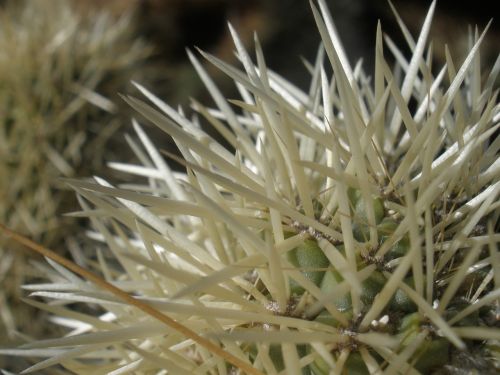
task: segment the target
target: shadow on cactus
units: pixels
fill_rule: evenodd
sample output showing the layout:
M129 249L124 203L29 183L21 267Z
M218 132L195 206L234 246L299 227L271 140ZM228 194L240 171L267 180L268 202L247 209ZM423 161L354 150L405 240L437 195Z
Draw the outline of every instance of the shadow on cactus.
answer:
M386 45L397 64L392 71L386 63L382 31L377 29L375 72L371 82L360 65L350 67L324 0L311 7L323 42L314 63L307 66L312 80L306 94L268 68L256 37L256 65L230 26L243 71L201 51L202 55L234 80L242 99L226 101L193 54L188 56L215 101L215 109L191 102L196 115L188 118L182 110L174 110L140 85L135 85L154 106L132 97L124 99L146 119L173 137L183 158L165 153L185 167L185 174L172 170L137 121L132 122L138 139L128 139L141 165L110 163L110 167L142 178L142 183L113 186L97 176L92 182L69 180L79 197L83 216L89 217L94 229L89 235L100 242L95 257L87 261L105 280L194 331L250 367L253 374L451 374L475 371L483 374L498 372L500 272L498 248L499 139L495 137L500 117L495 84L500 62L485 74L480 67L479 49L484 33L472 36L470 51L461 65L451 59L439 70L431 69L432 54L427 39L435 4L431 6L416 41L400 21L400 25L412 54L408 61L387 36ZM66 337L27 343L23 348L2 352L6 354L48 356L26 372L58 364L75 373L132 371L136 373L209 374L236 374L244 372L201 345L109 293L54 264L57 273L47 275L51 283L24 287L45 300L28 302L55 315L53 321L70 329ZM208 135L205 126L213 126L230 147L225 147ZM75 312L73 305L92 305L96 314Z

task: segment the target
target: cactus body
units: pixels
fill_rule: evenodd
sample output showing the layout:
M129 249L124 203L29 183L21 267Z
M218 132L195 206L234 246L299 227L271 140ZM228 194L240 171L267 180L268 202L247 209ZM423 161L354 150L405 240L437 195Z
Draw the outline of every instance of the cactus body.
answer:
M313 12L323 43L315 63L309 67L313 77L308 95L268 69L256 39L256 65L231 27L241 71L204 52L204 57L236 81L242 100L225 101L193 53L188 55L217 104L213 110L193 101L196 117L172 109L140 85L136 86L157 108L130 96L125 100L146 119L173 137L183 157L167 154L185 168L185 173L172 170L136 121L133 127L140 141L133 144L142 166L112 163L111 167L148 178L141 186L117 185L96 178L94 182L71 181L95 230L91 235L106 244L93 263L106 279L216 343L228 355L210 350L202 340L187 339L184 331L165 326L87 283L80 285L62 270L56 293L43 285L31 287L39 296L81 302L91 300L107 312L78 329L83 335L34 343L32 347L76 346L108 357L95 363L74 352L72 361L59 361L69 369L125 370L128 366L138 373L241 374L234 357L242 360L256 374L380 374L434 373L459 366L460 353L482 353L487 371L494 371L498 363L494 348L500 338L497 322L499 267L496 200L500 191L498 176L498 142L490 139L498 127L499 114L493 87L497 69L482 85L478 51L482 36L477 36L465 61L456 67L452 61L436 76L424 51L434 8L432 4L417 41L408 40L413 54L409 62L389 43L398 67L392 72L384 59L381 29L377 31L375 76L370 82L359 65L354 70L348 63L324 1L319 1L320 9L313 5ZM212 125L230 146L226 148L203 129ZM326 74L325 65L330 64L334 75Z

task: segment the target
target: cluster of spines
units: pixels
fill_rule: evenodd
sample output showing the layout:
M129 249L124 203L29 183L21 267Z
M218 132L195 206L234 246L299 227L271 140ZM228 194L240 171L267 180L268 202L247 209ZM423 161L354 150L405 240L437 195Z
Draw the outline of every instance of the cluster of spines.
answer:
M323 68L322 51L312 69L310 96L267 69L257 40L255 66L234 30L230 28L245 73L203 52L205 57L235 80L243 101L230 101L242 111L236 112L221 94L192 53L188 54L218 107L213 110L193 101L193 107L236 151L232 153L204 131L200 119L175 110L138 85L139 90L158 107L159 111L136 98L125 98L132 107L174 138L183 158L168 155L186 167L186 175L171 170L136 121L133 125L142 144L128 138L143 166L111 163L117 169L148 178L148 184L116 187L97 177L95 182L69 181L81 197L82 209L97 231L91 235L106 242L125 272L120 274L100 252L96 262L106 278L220 343L224 350L254 366L256 372L297 374L354 371L390 374L432 370L447 361L454 367L453 356L463 350L490 355L500 335L491 319L499 293L495 202L500 190L497 141L489 141L498 127L498 107L492 87L500 64L496 64L481 91L478 49L482 36L477 38L461 68L455 71L451 58L434 79L424 53L434 7L433 2L417 42L402 28L413 54L409 62L388 42L405 76L399 83L383 59L381 29L377 34L374 90L367 84L360 64L351 70L324 2L319 0L321 12L313 5L313 10L334 75L329 79ZM80 332L99 329L103 320L110 320L102 332L31 344L35 346L84 345L85 350L99 350L113 358L101 366L118 370L133 365L145 371L160 364L176 370L225 374L234 371L222 359L174 332L159 335L157 326L138 314L127 316L131 309L85 284L84 292L71 292L70 284L57 286L68 293L54 292L47 286L31 286L37 296L82 302L92 300L110 312L93 325L79 326ZM39 303L41 307L66 316L70 311ZM413 115L407 106L411 97L419 103ZM479 277L464 294L470 273ZM447 71L451 83L443 93L443 79ZM473 178L474 183L462 187L460 178ZM133 342L135 346L116 344L116 338ZM116 358L122 349L131 357Z

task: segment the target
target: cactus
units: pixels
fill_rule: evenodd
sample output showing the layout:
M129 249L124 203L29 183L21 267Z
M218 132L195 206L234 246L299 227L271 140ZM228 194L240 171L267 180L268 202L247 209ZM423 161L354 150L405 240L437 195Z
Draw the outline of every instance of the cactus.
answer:
M113 185L101 178L68 181L78 194L82 209L78 216L87 216L94 227L89 236L101 242L95 255L88 255L87 264L108 283L92 284L52 262L55 272L47 275L51 283L28 285L33 295L47 300L28 302L57 316L56 322L73 329L65 337L31 342L18 350L2 351L6 354L49 356L27 370L32 372L56 364L76 373L133 371L142 374L349 374L392 374L495 373L499 366L499 312L498 195L500 191L497 130L500 116L495 85L499 63L483 75L478 51L485 32L473 36L469 53L459 67L448 52L446 65L434 73L427 37L436 3L432 3L416 41L399 20L412 55L408 61L389 40L388 46L397 63L392 71L386 62L381 27L377 29L375 71L372 83L359 64L351 68L324 0L311 8L323 41L314 64L309 65L312 86L306 94L266 67L259 41L255 39L256 65L230 25L242 71L206 53L201 54L235 81L242 99L226 101L193 53L188 56L215 101L216 109L192 101L193 117L172 108L137 83L138 90L154 105L130 96L124 98L141 116L173 137L182 158L167 151L163 153L186 169L183 173L172 169L135 119L132 124L138 140L129 139L141 165L110 163L110 167L142 178L142 183ZM94 305L94 312L74 312L72 304ZM208 125L216 129L224 141L216 141L206 130ZM334 74L328 75L325 65L329 63Z
M134 35L131 15L113 17L105 11L96 11L86 16L78 12L70 1L9 1L2 4L0 14L0 221L49 246L64 247L61 243L74 229L69 220L59 216L70 207L78 207L73 194L58 181L59 176L74 177L99 166L99 156L110 133L117 130L118 118L110 113L118 107L105 97L126 88L132 73L150 53L150 47ZM26 333L39 333L41 325L23 308L27 305L17 302L20 296L19 287L25 280L26 275L36 276L39 272L22 258L6 251L10 247L0 238L0 341L3 346L5 337L14 338L19 327Z

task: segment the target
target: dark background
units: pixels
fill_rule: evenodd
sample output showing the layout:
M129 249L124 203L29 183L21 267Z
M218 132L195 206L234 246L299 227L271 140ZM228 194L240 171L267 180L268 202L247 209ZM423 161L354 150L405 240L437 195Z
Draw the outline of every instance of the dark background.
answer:
M253 44L252 35L256 30L262 43L268 66L302 87L307 85L309 78L300 60L300 55L310 60L314 58L320 40L308 0L284 0L276 1L254 0L160 0L132 1L128 2L138 7L139 24L144 35L154 43L157 49L157 62L165 67L165 76L152 87L155 91L182 103L186 96L194 96L196 84L189 82L190 69L186 70L185 47L197 46L225 60L233 60L233 45L225 24L229 20L238 31L250 50ZM388 3L382 0L331 0L327 2L351 62L355 63L359 58L363 58L366 71L372 71L376 23L379 18L382 23L382 29L401 46L406 46ZM444 59L444 44L449 43L456 65L462 61L467 45L468 28L477 25L481 31L493 15L492 2L484 1L459 2L451 0L438 0L431 35L434 45L436 63L442 63ZM427 0L394 0L394 5L416 39L427 10L431 2ZM498 24L494 22L483 47L483 61L495 59L498 52L499 32Z

